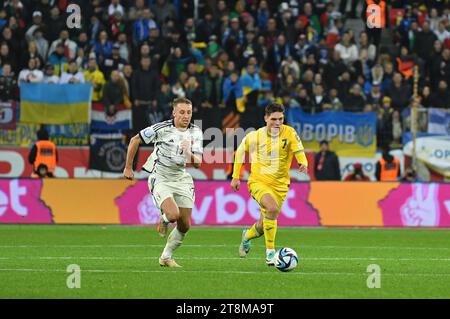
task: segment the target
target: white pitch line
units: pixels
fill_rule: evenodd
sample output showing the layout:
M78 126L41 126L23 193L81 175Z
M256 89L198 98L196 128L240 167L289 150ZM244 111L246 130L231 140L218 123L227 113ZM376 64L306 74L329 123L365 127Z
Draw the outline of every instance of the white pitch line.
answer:
M93 245L89 244L83 245L0 245L0 248L140 248L163 247L165 243L163 241L160 245L152 244L129 244L119 245L115 244L107 245ZM350 246L328 245L303 245L299 244L298 246L301 250L302 248L323 249L375 249L383 250L381 249L410 250L450 250L450 247L413 247L391 246ZM198 248L209 248L236 247L236 244L184 244L183 247ZM262 245L256 245L253 247L265 247Z
M18 257L0 257L0 260L72 260L146 260L155 260L159 257L141 256L115 257L111 256L26 256L20 256ZM350 261L352 260L357 261L361 260L380 261L422 261L426 260L433 261L450 261L450 258L405 258L383 257L300 257L300 260L337 261ZM244 258L236 257L197 257L194 256L190 257L179 257L176 259L185 260L241 260ZM263 259L256 257L247 257L244 259L257 260Z
M139 270L117 269L112 269L108 270L102 269L82 269L81 271L86 273L168 273L172 274L176 273L180 274L185 273L203 273L201 274L209 273L216 274L220 273L225 274L238 274L261 275L262 271L224 271L192 270L183 270L177 269L173 271L167 270ZM366 273L340 272L300 272L296 271L288 274L292 275L298 275L302 276L307 275L316 275L351 276L366 276ZM20 268L1 268L0 272L67 272L63 269L42 269ZM415 276L434 277L450 277L450 273L383 273L384 276L388 275L399 276L410 276L417 277Z

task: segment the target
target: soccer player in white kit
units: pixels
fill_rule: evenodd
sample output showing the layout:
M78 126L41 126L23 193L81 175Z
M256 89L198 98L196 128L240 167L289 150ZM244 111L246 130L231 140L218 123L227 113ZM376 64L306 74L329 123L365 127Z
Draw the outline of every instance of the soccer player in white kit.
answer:
M200 167L202 161L203 145L203 134L199 127L191 123L192 113L192 102L185 98L177 98L172 102L173 110L173 119L158 123L144 129L132 138L128 147L126 163L123 174L126 179L133 179L134 175L132 165L138 146L143 143L147 144L154 143L155 148L142 168L151 174L148 179L148 185L156 206L160 209L162 214L157 229L160 235L166 237L169 223L177 222L177 225L168 236L167 243L159 259L159 265L167 267L180 267L172 257L173 251L180 246L190 226L190 219L195 200L194 186L192 176L185 171L186 163L192 163L195 168Z

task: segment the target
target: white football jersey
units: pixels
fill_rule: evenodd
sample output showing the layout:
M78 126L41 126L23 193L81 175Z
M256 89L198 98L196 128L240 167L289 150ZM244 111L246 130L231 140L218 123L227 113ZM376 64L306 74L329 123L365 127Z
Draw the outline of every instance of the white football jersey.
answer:
M185 168L187 159L180 145L183 140L187 140L191 141L191 149L192 153L199 154L203 154L203 135L201 129L197 126L189 123L189 127L183 131L175 127L173 120L167 120L153 125L144 129L138 133L145 144L153 143L155 147L152 153L144 164L143 169L151 174L156 174L167 180L172 180L176 181L180 176L186 173Z

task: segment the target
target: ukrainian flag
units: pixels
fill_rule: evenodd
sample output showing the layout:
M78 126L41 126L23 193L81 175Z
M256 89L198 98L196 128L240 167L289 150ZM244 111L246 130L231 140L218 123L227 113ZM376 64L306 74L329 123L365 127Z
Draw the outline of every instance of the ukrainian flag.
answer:
M20 87L20 95L21 99L20 110L20 121L28 123L49 124L89 123L90 119L92 83L78 84L43 84L23 83Z

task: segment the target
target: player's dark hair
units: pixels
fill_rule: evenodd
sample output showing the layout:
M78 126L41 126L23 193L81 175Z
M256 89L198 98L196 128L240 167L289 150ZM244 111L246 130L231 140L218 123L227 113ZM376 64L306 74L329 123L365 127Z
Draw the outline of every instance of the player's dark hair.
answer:
M280 112L284 113L285 111L285 107L280 103L273 102L266 106L265 110L265 114L268 115L269 115L275 112Z
M192 105L192 103L189 99L182 97L178 98L175 98L172 102L172 106L174 109L176 105L181 104L187 104Z

